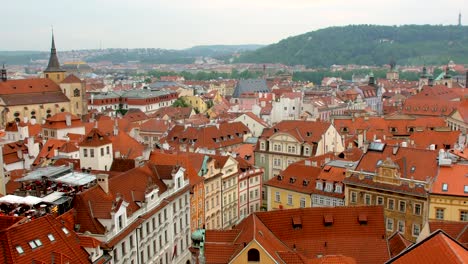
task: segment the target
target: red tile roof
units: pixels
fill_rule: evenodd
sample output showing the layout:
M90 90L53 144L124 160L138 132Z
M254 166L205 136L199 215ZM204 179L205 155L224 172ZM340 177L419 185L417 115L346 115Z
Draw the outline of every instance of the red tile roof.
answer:
M260 138L268 138L272 136L277 133L285 133L290 135L297 139L299 142L316 143L320 141L322 136L327 130L331 125L331 123L324 122L308 121L285 120L280 122L271 128L266 128L264 129Z
M74 83L79 83L81 84L82 82L78 77L72 74L68 75L61 83L68 84L72 84L70 83L76 84Z
M397 231L391 236L388 239L389 246L391 258L397 255L408 247L413 244L412 242L407 240L401 233Z
M62 112L54 115L46 119L46 121L42 126L43 128L52 129L60 129L76 127L84 127L84 125L81 121L79 117L68 112ZM66 120L67 116L70 116L70 121L71 121L70 125L66 125Z
M190 147L191 145L195 149L202 148L213 149L217 149L240 144L244 141L243 136L251 132L243 123L239 122L226 123L226 122L215 126L215 125L203 127L185 127L181 125L174 126L168 133L166 140L168 144L177 149L180 146Z
M370 206L368 207L308 208L272 211L268 212L256 212L245 219L232 230L226 233L226 231L206 230L205 254L207 263L227 263L235 258L240 251L248 244L255 239L262 247L275 261L280 262L284 260L293 260L292 263L315 263L334 263L335 259L339 263L354 263L353 260L358 263L382 263L390 258L385 233L383 207ZM360 224L358 220L359 214L367 214L368 224ZM333 225L326 226L323 221L325 215L334 218ZM300 228L292 226L292 217L300 218L302 224ZM320 256L329 256L330 262L320 262Z
M84 138L79 144L80 147L96 147L101 146L112 143L108 136L103 133L98 129L97 128L93 128Z
M0 242L2 245L0 248L0 253L3 263L50 263L51 259L61 260L61 263L69 262L78 263L89 263L88 255L85 250L80 247L79 238L72 230L68 229L69 234L65 234L63 230L64 226L50 215L47 215L30 221L26 219L11 222L8 216L0 216L0 222L7 221L11 223L9 226L2 225L5 227L0 232ZM35 240L40 240L41 245L32 249L29 242ZM17 250L17 246L21 247L24 253L20 254ZM49 240L49 235L53 235L54 241Z
M73 202L76 213L75 222L81 225L79 232L82 233L89 231L94 234L105 234L105 227L96 219L111 219L110 214L114 207L117 197L122 197L120 198L129 203L127 210L127 216L129 217L140 208L139 202L144 201L144 195L150 186L159 188L159 195L168 189L161 177L168 177L165 175L159 175L150 167L154 165L150 163L142 167L138 167L123 173L108 178L109 193L107 195L101 187L97 185L87 190L77 194Z
M429 228L429 232L432 233L438 230L442 230L451 237L455 239L460 243L467 248L468 248L468 222L448 221L432 220L428 222Z
M61 92L61 88L56 83L49 79L45 78L32 78L30 79L9 80L5 82L0 82L0 96L5 95L21 94L25 94L29 95L35 93Z
M169 130L172 126L172 122L165 120L164 120L152 118L148 120L141 124L140 128L140 132L163 133Z
M119 151L122 157L124 157L130 159L134 159L143 155L143 150L144 152L145 147L133 138L129 136L126 132L122 131L119 131L118 135L114 136L114 135L109 137L112 142L112 147L114 152Z
M251 112L245 112L247 113L243 113L248 116L254 120L261 125L265 127L269 127L269 125L262 119L256 115Z
M468 165L460 164L454 164L448 167L444 166L439 167L439 172L432 186L430 193L440 195L447 195L460 196L464 197L468 196L467 192L465 190L466 186L468 186ZM445 183L448 189L445 192L442 188Z
M49 138L44 145L33 163L33 165L38 165L47 160L49 160L55 156L54 152L64 145L67 141L58 139L50 138Z
M408 248L404 251L387 262L385 263L406 263L411 264L452 263L468 263L468 250L452 238L442 231L438 230L425 239L414 245Z

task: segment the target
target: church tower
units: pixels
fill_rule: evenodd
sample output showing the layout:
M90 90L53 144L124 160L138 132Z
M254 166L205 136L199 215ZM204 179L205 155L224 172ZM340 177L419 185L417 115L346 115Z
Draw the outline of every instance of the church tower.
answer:
M60 84L65 78L65 70L61 69L59 61L57 55L56 51L54 38L54 34L52 32L52 38L51 51L48 65L46 69L44 71L45 77L53 81L58 84Z

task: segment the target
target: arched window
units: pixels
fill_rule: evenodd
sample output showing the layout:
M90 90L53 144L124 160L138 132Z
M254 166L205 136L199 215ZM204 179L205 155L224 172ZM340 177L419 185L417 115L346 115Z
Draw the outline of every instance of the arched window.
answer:
M80 91L77 87L75 90L74 88L74 97L80 97Z
M258 250L256 249L250 249L248 252L248 262L260 262L260 255Z

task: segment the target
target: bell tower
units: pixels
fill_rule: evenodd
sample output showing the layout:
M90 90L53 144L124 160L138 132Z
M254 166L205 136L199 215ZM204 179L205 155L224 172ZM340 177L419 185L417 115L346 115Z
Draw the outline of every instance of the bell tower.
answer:
M58 84L64 80L65 78L65 70L61 69L59 61L57 55L55 46L54 35L52 31L52 38L51 51L48 65L47 67L44 71L45 77L52 80L53 81Z

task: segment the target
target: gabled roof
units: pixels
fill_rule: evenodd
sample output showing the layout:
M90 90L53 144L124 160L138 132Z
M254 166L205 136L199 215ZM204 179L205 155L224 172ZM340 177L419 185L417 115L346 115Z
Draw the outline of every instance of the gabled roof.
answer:
M112 141L112 145L114 153L118 150L122 156L129 159L135 159L143 155L143 152L145 147L133 138L123 131L119 131L118 135L115 136L113 135L108 138Z
M451 221L431 220L432 221L428 221L429 228L429 232L432 233L438 230L442 230L451 237L455 239L460 243L467 248L468 248L468 223L466 222Z
M66 84L74 84L79 83L81 84L82 82L78 77L73 74L71 74L67 76L61 83Z
M83 127L84 129L84 125L81 121L79 117L68 112L60 112L46 119L46 122L44 123L42 127L44 128L53 129L60 129L76 127ZM71 121L69 125L66 122L67 116L69 116L70 120Z
M308 144L316 143L320 141L323 135L331 125L329 122L309 121L285 120L280 122L274 126L270 128L265 128L262 133L261 138L267 139L274 135L278 133L283 133L288 134L292 136L302 143L310 143Z
M389 248L391 257L393 257L397 255L408 247L413 244L413 243L405 238L404 237L401 233L397 231L392 235L388 238Z
M115 210L115 204L119 201L124 201L128 202L127 213L127 217L131 217L140 207L139 202L143 202L145 198L145 194L148 188L159 188L159 195L166 191L167 187L163 180L168 175L159 175L152 169L153 164L149 163L142 167L138 167L123 173L108 178L109 193L105 193L103 189L98 185L77 194L73 202L76 212L75 222L80 225L80 234L89 231L94 234L105 234L105 227L96 219L110 219L112 210Z
M422 263L426 264L437 263L468 263L468 250L441 230L437 230L425 239L408 248L385 263L400 263L417 264Z
M105 145L113 143L112 142L108 136L103 133L98 129L97 128L93 128L84 138L79 144L80 147L96 147Z
M278 263L319 263L335 263L333 262L320 262L320 257L329 255L338 256L337 263L354 263L353 259L358 263L382 263L390 258L385 233L383 208L374 206L362 207L308 208L259 212L255 212L241 222L232 230L226 231L210 230L206 231L205 247L206 263L227 263L236 258L246 245L255 241ZM366 224L358 222L359 216L365 216ZM333 223L325 225L324 218L331 219ZM289 262L285 260L294 260L293 262Z

